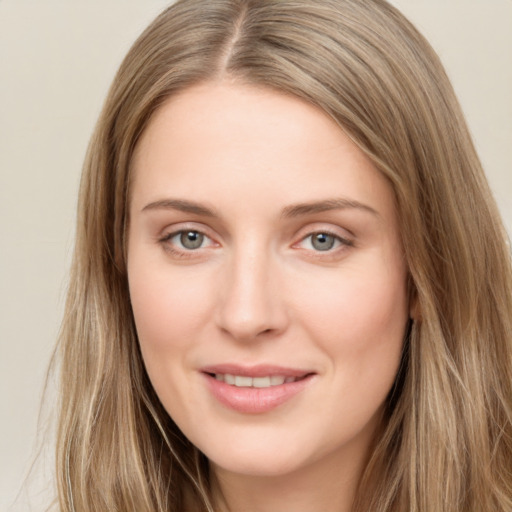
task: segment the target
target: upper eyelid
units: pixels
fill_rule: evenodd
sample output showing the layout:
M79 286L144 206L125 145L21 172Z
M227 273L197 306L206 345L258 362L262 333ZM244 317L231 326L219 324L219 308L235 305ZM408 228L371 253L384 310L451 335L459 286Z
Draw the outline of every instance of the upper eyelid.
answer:
M296 231L296 235L295 236L301 240L305 239L307 237L317 233L325 233L334 236L343 240L348 240L352 241L355 237L354 233L348 229L331 223L314 222L314 223L309 224Z
M191 228L185 228L187 227L175 230L171 230L164 234L163 235L160 239L162 241L166 241L170 240L180 234L188 232L194 232L198 233L202 235L207 239L214 243L216 243L214 239L202 230Z
M161 238L172 236L182 232L189 231L194 231L199 233L209 238L213 239L212 229L205 225L204 224L192 221L193 222L181 222L172 224L167 226L160 230Z
M302 240L303 240L317 234L323 234L334 237L335 238L342 241L349 241L349 238L341 235L332 231L326 230L317 230L312 232L311 232L302 238Z

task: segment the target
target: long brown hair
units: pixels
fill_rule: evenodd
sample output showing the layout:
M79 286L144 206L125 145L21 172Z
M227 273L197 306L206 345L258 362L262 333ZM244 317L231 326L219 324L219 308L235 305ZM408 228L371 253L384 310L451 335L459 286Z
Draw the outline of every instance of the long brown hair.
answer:
M328 113L387 177L393 187L416 314L404 349L403 364L388 404L388 419L364 474L353 510L399 512L512 511L512 270L507 238L451 85L436 54L413 26L394 8L382 0L180 0L163 12L137 40L117 73L90 144L81 183L75 253L64 321L57 351L61 375L61 405L58 430L57 473L60 512L86 512L110 510L146 512L183 511L186 496L195 503L194 510L213 510L207 462L179 431L160 404L150 384L141 359L129 299L125 260L131 158L138 140L158 106L178 91L200 82L228 79L270 88L305 99Z

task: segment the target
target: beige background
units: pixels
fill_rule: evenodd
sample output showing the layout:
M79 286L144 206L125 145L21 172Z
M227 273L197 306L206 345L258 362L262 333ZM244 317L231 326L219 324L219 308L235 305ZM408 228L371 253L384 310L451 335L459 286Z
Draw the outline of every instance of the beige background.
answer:
M76 195L81 163L89 136L111 79L126 50L142 29L169 1L160 0L0 0L0 327L0 510L30 511L24 494L13 504L19 485L33 453L36 440L37 416L45 370L59 326L66 286L66 278L73 237ZM395 4L400 7L431 41L447 67L461 102L510 234L512 226L512 0L394 0ZM41 495L34 495L33 510L40 510Z

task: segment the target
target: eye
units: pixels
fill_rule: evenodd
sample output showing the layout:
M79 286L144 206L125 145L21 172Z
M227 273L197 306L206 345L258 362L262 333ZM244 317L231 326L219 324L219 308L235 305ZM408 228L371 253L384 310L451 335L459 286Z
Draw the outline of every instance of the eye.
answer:
M180 244L186 249L190 250L194 250L200 248L203 244L205 237L203 234L196 231L184 231L179 233L173 237L178 239Z
M310 234L311 243L312 247L316 250L321 251L327 251L333 248L338 240L333 235L326 233L316 233L311 235Z
M299 245L306 249L311 249L318 252L327 252L338 248L343 245L348 246L353 246L352 242L337 235L327 232L316 232L310 234L303 239L302 240Z
M174 232L164 237L161 241L175 250L180 251L193 251L213 244L212 240L204 234L195 230L179 230L181 231Z

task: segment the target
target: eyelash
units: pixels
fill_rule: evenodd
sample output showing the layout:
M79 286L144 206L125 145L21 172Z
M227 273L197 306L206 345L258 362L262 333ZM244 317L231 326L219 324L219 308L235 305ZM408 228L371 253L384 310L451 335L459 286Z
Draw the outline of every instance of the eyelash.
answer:
M196 229L182 229L180 230L174 231L162 237L159 241L164 247L165 250L169 252L174 256L183 259L193 257L195 256L194 253L203 248L202 246L195 249L183 248L176 248L176 243L172 243L172 241L175 237L182 236L188 233L194 233L199 235L210 241L213 246L215 244L210 237L201 231Z
M343 237L335 233L328 230L319 230L310 233L301 239L298 243L294 244L295 247L303 243L307 240L310 240L309 244L312 246L313 244L313 236L323 235L334 238L334 244L338 243L336 247L331 247L324 251L312 249L315 254L319 256L326 255L331 255L345 248L354 246L353 241Z
M172 243L172 240L177 237L189 233L197 234L210 241L210 245L215 245L212 239L202 231L195 229L181 229L165 235L159 241L164 247L166 251L170 252L173 256L183 259L197 256L197 251L204 248L202 243L199 247L193 249L187 248L176 248L176 243ZM309 233L305 236L301 238L299 242L295 243L292 247L297 248L309 239L312 247L314 236L323 235L334 238L335 247L331 247L326 250L316 250L313 248L304 250L310 250L318 257L326 256L335 254L339 251L354 246L354 242L331 231L327 230L318 230Z

